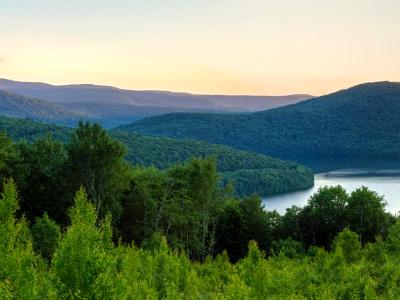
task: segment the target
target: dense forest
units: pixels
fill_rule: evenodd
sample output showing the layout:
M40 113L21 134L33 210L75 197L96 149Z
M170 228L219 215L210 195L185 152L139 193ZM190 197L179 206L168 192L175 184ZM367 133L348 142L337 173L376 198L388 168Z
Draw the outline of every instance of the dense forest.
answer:
M396 299L400 296L398 259L400 251L400 220L386 211L384 198L362 186L350 194L339 186L322 188L310 198L304 208L292 207L283 215L265 210L258 196L239 198L234 195L231 184L222 187L219 183L216 163L213 158L194 158L185 163L179 163L162 170L152 167L133 167L124 160L126 148L98 125L82 124L72 133L66 145L49 137L39 139L32 143L24 142L14 143L3 134L0 135L0 177L4 183L1 189L0 215L0 296L5 299L143 299L238 299L305 299Z
M400 141L398 137L400 118L400 83L386 82L378 82L356 86L352 88L284 107L251 114L172 114L144 119L119 128L125 131L138 131L147 135L162 135L180 138L193 138L213 143L229 145L242 150L259 152L281 158L294 160L303 163L310 158L400 158Z
M153 166L163 169L167 168L174 164L186 161L193 157L202 157L213 156L216 160L218 170L221 176L221 181L224 185L230 181L234 183L236 194L241 195L249 195L256 192L262 196L307 188L313 185L313 175L310 169L291 162L279 160L265 155L237 150L227 146L211 144L205 142L190 140L181 140L164 137L150 137L134 133L113 130L108 133L115 139L123 143L127 149L125 157L127 161L136 166ZM8 133L9 137L16 141L23 139L33 143L35 139L47 137L49 134L56 140L67 143L74 129L48 124L25 119L17 119L0 117L0 129Z
M79 120L79 119L84 117L84 114L71 110L59 105L43 100L26 97L16 94L0 90L0 114L4 116L22 118L29 118L53 122L65 125L76 124Z
M26 118L26 119L6 117L0 117L0 131L4 132L12 139L16 141L22 140L26 140L32 142L38 138L42 138L50 135L56 140L64 142L68 141L70 135L72 131L71 129L43 122L35 121L31 119Z

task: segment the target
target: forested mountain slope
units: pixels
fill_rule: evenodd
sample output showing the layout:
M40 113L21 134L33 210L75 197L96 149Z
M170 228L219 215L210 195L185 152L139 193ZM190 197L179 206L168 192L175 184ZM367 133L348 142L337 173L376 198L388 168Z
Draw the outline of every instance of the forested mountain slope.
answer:
M65 108L62 106L46 101L33 98L30 98L5 91L0 90L0 115L5 116L23 118L29 118L39 120L55 121L62 123L77 122L81 118L85 117L85 115Z
M237 150L227 146L217 145L191 140L181 140L163 137L150 137L135 133L131 134L114 130L109 133L128 148L127 160L136 165L148 166L153 165L163 169L175 163L182 162L194 157L214 156L223 182L232 181L236 183L238 194L250 194L257 191L260 195L266 195L302 189L312 186L313 182L313 174L309 169L297 164L272 158L268 156ZM68 141L72 129L29 120L0 117L0 131L5 131L13 140L25 139L31 141L50 134L55 138L64 142Z
M300 160L305 157L335 157L396 158L400 157L400 83L392 82L378 82L364 84L292 105L251 114L172 114L144 119L119 128L128 132L137 131L147 135L162 135L180 138L193 138L213 143L224 144L240 149L258 152L278 157Z

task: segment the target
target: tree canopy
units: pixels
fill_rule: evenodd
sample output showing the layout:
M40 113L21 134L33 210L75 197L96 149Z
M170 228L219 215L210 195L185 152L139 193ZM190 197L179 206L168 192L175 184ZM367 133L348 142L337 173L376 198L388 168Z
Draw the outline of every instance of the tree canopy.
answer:
M235 183L235 192L239 195L249 195L256 192L262 196L308 188L313 185L314 179L312 171L305 167L292 162L279 160L265 155L242 151L226 146L191 140L181 140L164 137L150 137L135 133L122 132L118 130L106 131L111 138L120 142L126 147L127 152L124 158L128 162L136 166L154 166L158 168L165 169L175 164L184 162L194 157L206 157L211 156L215 157L217 164L217 169L220 174L220 180L223 185L231 181ZM55 140L67 145L75 130L65 127L57 126L35 121L0 117L0 130L6 131L10 138L16 141L25 140L33 143L38 139L46 138L50 135Z
M191 261L185 252L174 251L167 239L157 232L141 247L113 242L112 220L109 214L102 218L97 215L95 204L89 200L83 187L76 192L73 205L69 210L70 223L54 242L51 258L47 264L45 260L46 253L32 246L37 238L46 233L48 237L54 236L54 222L45 216L30 229L25 219L16 216L19 205L17 192L13 181L7 181L3 186L0 201L0 293L2 298L35 299L171 299L231 299L235 298L252 299L306 299L310 298L337 299L397 299L400 295L398 283L400 276L398 264L400 220L396 221L389 229L388 235L372 243L362 244L359 235L346 227L334 237L328 251L323 248L311 248L305 253L294 240L279 241L271 254L262 250L255 241L250 241L245 255L235 263L230 262L226 252L213 256L209 256L201 263ZM257 237L264 240L269 238L262 233L261 227L267 229L273 223L264 221L256 198L250 198L239 203L244 217L242 223L243 235L256 231L260 233ZM208 162L192 162L192 172L207 168ZM239 208L231 203L228 215L232 217ZM341 194L340 188L329 192ZM330 194L325 190L321 194Z

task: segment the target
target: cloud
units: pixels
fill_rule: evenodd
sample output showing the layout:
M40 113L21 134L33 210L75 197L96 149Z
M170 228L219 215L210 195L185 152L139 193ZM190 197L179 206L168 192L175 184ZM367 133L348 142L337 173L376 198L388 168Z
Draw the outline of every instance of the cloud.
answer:
M0 64L6 63L5 62L6 60L4 58L0 57Z

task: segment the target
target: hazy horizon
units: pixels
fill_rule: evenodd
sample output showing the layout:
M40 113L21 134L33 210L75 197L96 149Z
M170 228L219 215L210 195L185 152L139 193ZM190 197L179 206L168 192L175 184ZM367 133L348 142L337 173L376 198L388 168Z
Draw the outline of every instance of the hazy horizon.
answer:
M18 1L5 0L0 3L0 77L20 81L38 81L55 84L89 83L136 90L153 90L207 94L242 95L273 95L308 94L318 96L366 82L381 81L400 81L400 35L397 30L400 26L400 2L388 0L380 1L366 0L328 2L299 0L285 1L265 1L257 0L247 3L240 1L164 1L132 1L122 0L117 2L88 0L84 1L73 0L69 1L32 0Z

